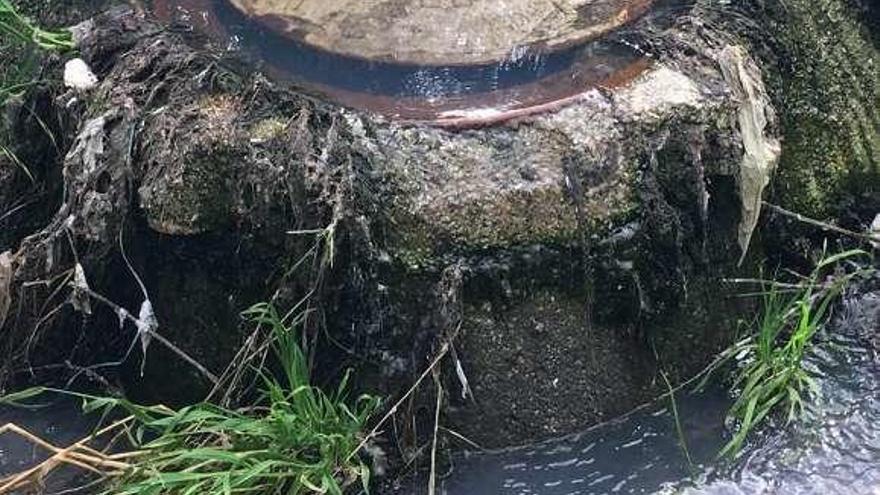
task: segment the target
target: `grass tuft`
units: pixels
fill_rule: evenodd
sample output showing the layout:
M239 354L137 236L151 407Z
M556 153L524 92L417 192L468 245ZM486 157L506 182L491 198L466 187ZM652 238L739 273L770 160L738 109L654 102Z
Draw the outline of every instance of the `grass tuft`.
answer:
M811 348L816 333L826 320L831 306L851 280L863 272L829 274L840 262L869 254L858 249L830 256L823 256L810 275L794 285L766 281L763 296L763 310L753 334L725 351L722 362L735 358L740 364L735 374L732 390L737 397L727 416L738 425L737 431L719 453L719 457L733 457L738 453L751 433L772 415L779 414L787 424L801 417L811 401L819 392L816 382L804 368L804 358Z
M155 438L137 446L140 453L134 467L122 477L118 486L107 492L122 495L173 493L273 493L296 494L313 492L341 495L345 487L359 480L366 490L369 483L369 468L356 456L350 456L361 440L360 435L379 403L377 399L365 396L358 399L351 409L346 403L347 375L334 393L329 395L311 385L306 357L298 342L298 333L280 317L273 306L263 303L246 311L245 316L255 323L271 327L273 348L282 370L283 380L263 373L265 409L255 408L247 412L232 411L206 403L174 411L163 408L143 408L115 399L93 400L86 405L91 410L121 407L140 420L134 439Z
M311 384L306 356L298 343L297 320L287 322L270 304L259 304L243 313L251 322L271 328L271 345L281 370L280 379L262 371L263 397L252 407L234 410L207 403L202 403L174 410L164 406L142 406L120 398L98 397L61 391L84 399L86 413L102 413L105 417L119 411L129 415L124 432L131 450L111 458L125 461L125 469L114 473L101 495L285 494L294 495L311 493L341 495L349 487L359 483L364 491L369 489L370 469L357 455L367 423L381 403L376 397L362 396L350 405L347 400L347 375L333 393L328 394ZM21 405L47 389L33 389L0 399L0 403Z
M0 0L0 33L21 42L33 44L45 50L68 51L75 49L75 45L71 31L66 29L56 30L47 30L41 28L24 16L12 5L11 0Z
M72 32L66 29L56 30L47 30L41 28L17 10L10 0L0 0L0 63L6 64L0 70L0 111L4 108L9 100L22 94L29 88L37 84L37 80L32 80L35 68L36 52L35 47L46 50L65 52L75 49ZM0 158L5 158L21 169L32 183L36 180L28 169L18 158L10 147L11 138L4 131L5 123L0 120Z

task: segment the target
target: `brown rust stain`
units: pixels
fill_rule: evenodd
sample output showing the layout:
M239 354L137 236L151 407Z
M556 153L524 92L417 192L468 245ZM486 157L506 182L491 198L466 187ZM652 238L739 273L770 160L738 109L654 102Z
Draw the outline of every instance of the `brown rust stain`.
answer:
M587 88L576 94L560 98L544 103L510 110L487 116L465 116L458 118L438 119L428 122L434 125L450 129L469 129L487 127L504 123L513 124L521 123L541 114L558 111L576 103L582 99L587 91L597 88L611 90L628 85L651 67L651 61L647 58L641 58L601 81L593 87Z
M611 90L626 86L633 82L635 79L647 71L652 66L652 61L646 57L642 57L635 61L616 71L599 83L597 86L607 90Z

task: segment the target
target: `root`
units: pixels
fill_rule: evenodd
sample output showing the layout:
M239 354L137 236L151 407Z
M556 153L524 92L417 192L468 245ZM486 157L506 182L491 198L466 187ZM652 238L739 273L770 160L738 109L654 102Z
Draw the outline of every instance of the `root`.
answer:
M813 226L825 231L829 231L855 239L863 242L867 242L874 246L880 244L880 236L856 232L844 228L831 223L820 221L767 202L763 202L763 205L770 210L778 214L795 220L802 223Z
M434 426L432 442L431 455L430 463L431 463L429 480L428 485L428 495L436 495L437 475L436 471L437 463L437 458L438 438L439 426L441 415L441 410L443 395L443 389L439 373L435 367L433 374L436 390L436 403L434 419Z

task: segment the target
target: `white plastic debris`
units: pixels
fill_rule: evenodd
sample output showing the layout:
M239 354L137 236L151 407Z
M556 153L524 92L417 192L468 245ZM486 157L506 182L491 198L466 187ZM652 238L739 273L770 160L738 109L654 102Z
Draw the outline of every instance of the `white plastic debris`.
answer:
M95 87L98 83L98 79L87 64L80 58L76 58L69 61L65 64L64 75L64 82L66 87L81 91L86 91Z
M461 387L461 396L464 401L469 396L473 398L473 394L470 387L469 382L465 373L462 365L459 359L456 356L455 360L454 358L455 364L456 373L460 383Z
M118 317L119 326L120 330L122 330L128 318L132 318L128 312L128 311L121 307L116 309L116 313Z
M158 321L153 310L150 300L146 299L141 306L136 324L141 343L142 351L143 355L141 365L141 376L143 376L147 352L149 346L151 342L153 334L158 328Z
M880 214L875 216L875 217L870 227L870 235L875 238L880 239ZM876 249L880 249L880 241L872 241L872 246Z
M10 292L13 276L13 255L9 250L0 254L0 330L3 326L11 303L11 296Z
M781 143L771 130L776 117L758 67L741 46L727 46L718 54L718 61L725 80L740 102L739 115L739 125L744 152L740 172L741 219L738 231L738 240L742 253L739 264L745 259L752 236L759 220L762 204L762 195L778 163L781 153Z
M74 272L73 291L70 301L76 310L87 315L92 315L90 288L85 274L84 269L80 263L76 263Z

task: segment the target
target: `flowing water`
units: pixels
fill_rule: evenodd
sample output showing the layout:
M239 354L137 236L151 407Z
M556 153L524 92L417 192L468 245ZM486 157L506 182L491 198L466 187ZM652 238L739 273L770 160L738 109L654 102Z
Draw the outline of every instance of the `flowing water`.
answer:
M0 429L7 424L13 424L23 429L28 433L61 448L68 446L88 436L91 432L95 423L94 418L81 416L78 411L78 403L68 398L45 403L44 407L33 409L25 409L0 406ZM20 473L35 466L50 457L50 451L16 433L7 432L0 435L0 479ZM77 486L82 474L78 470L71 468L63 468L54 472L44 481L47 493L60 492L71 486Z
M309 7L313 2L298 2L297 7L258 0L151 0L156 15L168 24L205 34L217 44L246 57L277 78L290 80L301 89L350 107L364 109L398 119L454 124L467 119L502 120L504 115L522 116L569 104L585 92L598 87L613 88L631 81L650 66L650 60L623 33L636 22L666 23L672 16L670 6L684 4L687 0L604 0L576 8L561 0L549 2L573 13L562 17L568 24L536 42L534 30L543 31L542 24L521 26L522 32L501 32L491 47L484 46L492 36L480 31L479 16L459 28L478 31L461 33L456 26L434 26L431 19L447 2L450 9L462 9L473 3L473 9L490 2L453 0L409 1L394 7L400 0L369 0L382 6L375 15L357 11L342 20L346 7L333 14L333 0L327 2L330 7ZM246 15L237 4L255 4L262 9L306 9L297 29L275 16ZM416 34L392 31L385 40L376 31L389 22L384 16L392 16L402 24L425 17L411 28ZM510 14L494 6L495 16L522 14L509 22L523 24L523 14L513 7L534 4L536 0L491 0L496 4L510 4ZM379 48L358 46L347 39L348 35L374 39ZM332 24L325 26L311 26L308 15ZM324 38L342 29L338 44ZM332 14L310 12L316 9L330 10ZM474 44L486 51L469 51ZM392 48L395 40L401 42L396 51ZM436 45L431 37L442 35ZM448 52L460 45L460 52ZM348 25L356 20L364 25Z
M723 419L730 400L725 392L716 388L697 394L678 393L676 403L691 462L683 451L670 405L666 400L627 416L574 435L529 446L493 452L454 454L451 468L442 477L439 493L447 495L586 495L615 494L755 495L759 494L880 495L880 295L880 280L872 289L847 297L831 324L819 336L819 341L808 361L809 370L818 378L822 393L807 419L788 426L774 425L759 433L736 461L727 465L715 462L715 455L727 439ZM87 435L90 423L76 414L74 403L64 401L49 408L36 410L0 409L0 425L11 421L58 445L65 445ZM23 470L46 457L46 452L12 435L0 435L0 477ZM75 479L69 470L53 475L48 486L61 487ZM425 491L425 482L399 488L395 493L419 494Z
M819 381L822 393L806 420L784 427L777 425L759 433L738 459L730 464L714 463L714 457L726 440L723 417L730 400L718 390L677 397L678 411L691 462L682 449L671 408L665 403L576 435L532 446L496 452L458 455L442 485L441 493L448 495L576 495L678 493L693 495L756 495L761 494L880 495L880 306L880 289L847 297L832 324L818 336L819 341L807 364ZM422 487L409 487L409 491L422 492Z
M719 390L696 396L683 396L676 401L692 464L689 464L679 441L670 407L650 408L585 432L536 445L487 454L466 454L454 462L450 476L444 481L441 493L452 495L479 494L513 495L518 494L562 495L616 493L652 493L699 473L712 459L723 444L723 417L729 402L726 395Z
M755 494L811 494L820 495L845 494L868 495L880 494L880 353L880 291L876 289L847 299L834 323L821 336L822 341L808 362L813 374L820 377L821 394L814 411L807 420L768 434L757 445L747 451L743 457L729 472L704 486L686 492L692 494L724 495Z

